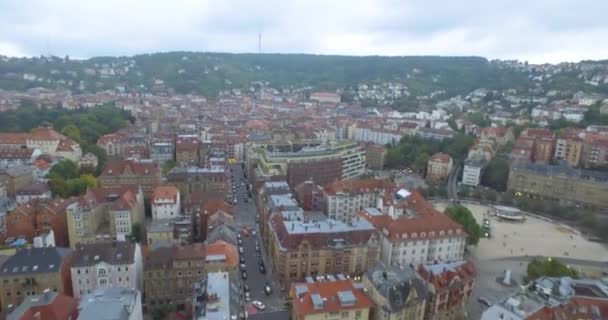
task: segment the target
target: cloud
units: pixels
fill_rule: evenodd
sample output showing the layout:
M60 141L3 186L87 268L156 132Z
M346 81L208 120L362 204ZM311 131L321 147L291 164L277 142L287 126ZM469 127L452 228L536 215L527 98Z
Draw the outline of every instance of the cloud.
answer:
M608 57L608 27L602 15L608 10L608 1L586 0L523 0L501 1L471 0L456 1L440 0L223 0L29 0L5 0L0 3L0 54L14 56L48 54L88 57L103 55L128 55L161 51L206 51L257 52L258 35L261 31L263 52L372 55L475 55L493 58L528 60L535 62L577 61L583 59L600 59Z

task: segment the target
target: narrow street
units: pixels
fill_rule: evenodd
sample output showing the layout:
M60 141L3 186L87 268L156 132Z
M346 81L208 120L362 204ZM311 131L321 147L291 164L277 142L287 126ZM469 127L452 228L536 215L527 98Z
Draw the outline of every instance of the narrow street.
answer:
M245 262L245 270L247 277L244 283L249 287L251 298L249 303L255 300L260 301L266 305L265 311L270 311L282 309L284 303L279 286L273 280L271 266L267 261L266 248L264 248L259 231L259 227L256 221L257 210L253 199L249 198L247 186L248 182L244 178L244 172L240 164L234 164L229 166L232 170L233 188L236 201L235 210L235 225L239 231L245 226L251 231L249 236L241 236L243 251L243 255ZM266 295L264 289L268 283L273 291L270 295ZM262 273L260 269L260 259L264 263L265 273ZM256 241L260 247L260 254L256 250ZM255 229L255 236L252 234Z

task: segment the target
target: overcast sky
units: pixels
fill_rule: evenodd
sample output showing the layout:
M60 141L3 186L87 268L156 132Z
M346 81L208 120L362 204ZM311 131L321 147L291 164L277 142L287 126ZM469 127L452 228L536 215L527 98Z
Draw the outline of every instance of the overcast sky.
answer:
M166 51L258 52L258 33L262 33L262 52L365 55L474 55L492 58L527 60L536 63L608 58L608 0L328 0L60 0L0 0L0 54L12 56L28 56L44 54L82 58L104 55L128 55Z

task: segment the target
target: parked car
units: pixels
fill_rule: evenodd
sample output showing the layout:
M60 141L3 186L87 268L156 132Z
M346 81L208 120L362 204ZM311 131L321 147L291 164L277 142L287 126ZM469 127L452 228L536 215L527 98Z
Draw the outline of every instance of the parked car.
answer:
M268 284L267 284L264 289L265 294L268 296L272 294L272 289L270 285Z
M242 254L243 254L244 250L242 246L240 246L239 249L239 253Z
M247 284L245 284L243 288L244 292L249 292L250 290Z
M246 280L247 279L247 275L246 271L242 271L241 274L243 280Z
M267 273L266 272L264 265L260 264L259 267L260 272L263 274Z
M243 256L240 256L239 259L240 263L243 263L244 265L245 261L245 260Z
M261 311L265 309L267 307L261 302L256 300L252 302L252 303L257 309Z
M492 305L489 300L483 297L479 297L478 300L479 302L487 307L490 307Z
M250 292L245 292L245 299L247 302L250 301Z
M246 266L245 263L241 263L240 265L240 269L242 270L246 270Z

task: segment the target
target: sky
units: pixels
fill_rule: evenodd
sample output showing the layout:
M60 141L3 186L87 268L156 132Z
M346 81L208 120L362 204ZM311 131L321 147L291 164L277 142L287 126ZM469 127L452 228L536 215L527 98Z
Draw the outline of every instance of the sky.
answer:
M608 7L608 0L345 0L47 0L0 0L0 54L9 56L66 55L75 58L87 58L95 56L118 56L173 51L258 52L258 37L261 33L262 53L301 53L355 55L389 55L394 56L415 55L482 56L491 59L516 59L533 63L553 63L608 58L608 21L605 17Z

